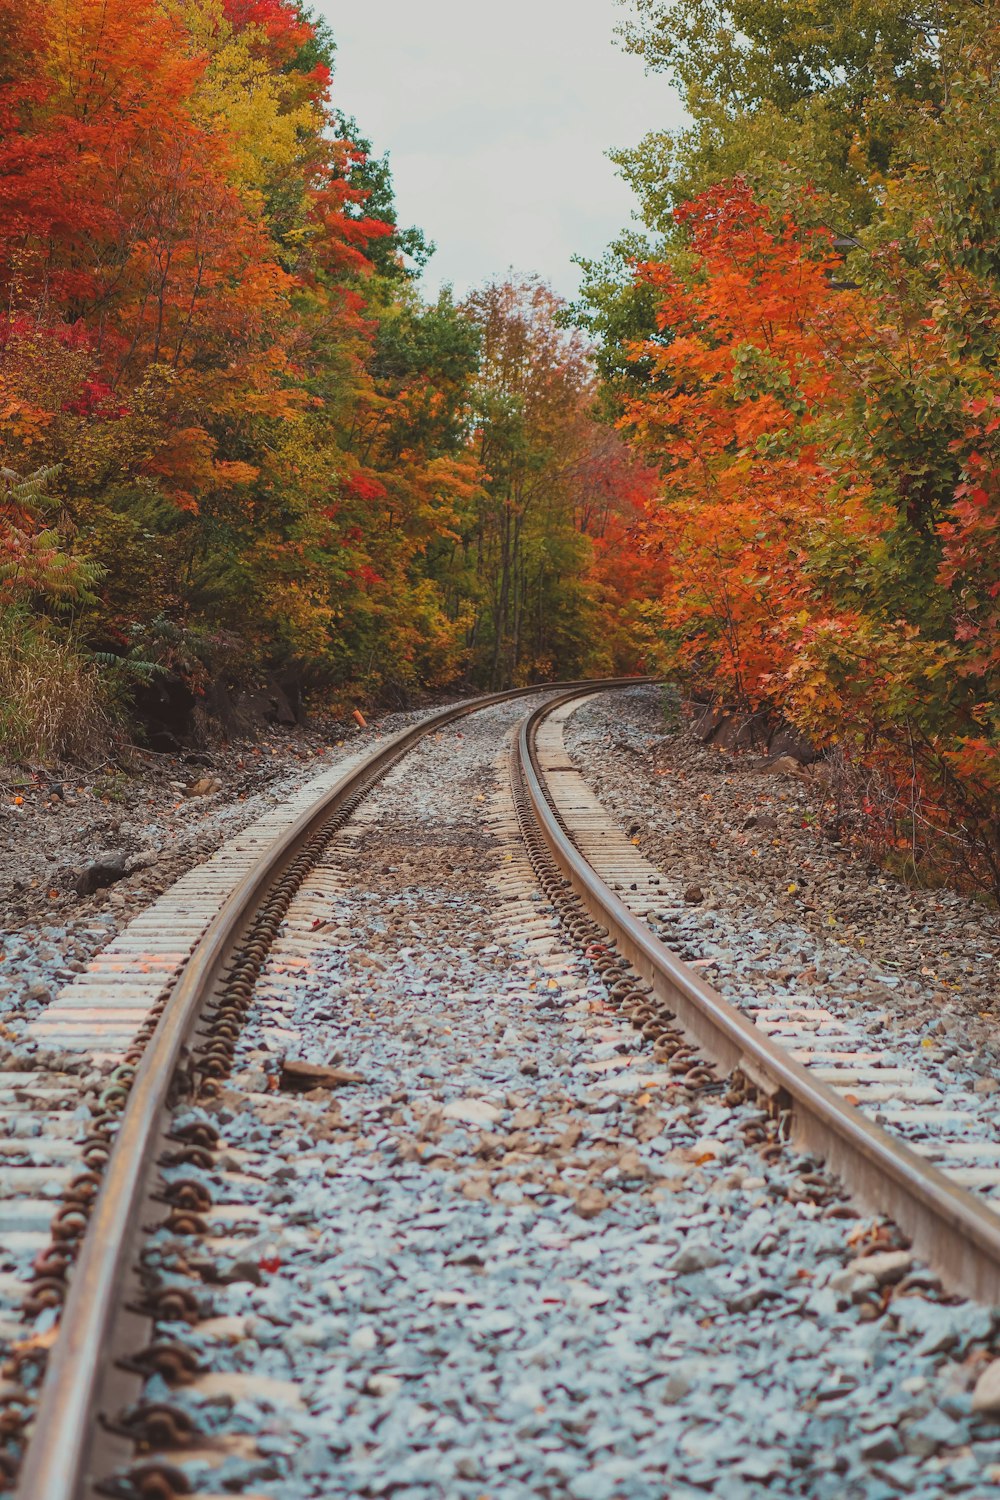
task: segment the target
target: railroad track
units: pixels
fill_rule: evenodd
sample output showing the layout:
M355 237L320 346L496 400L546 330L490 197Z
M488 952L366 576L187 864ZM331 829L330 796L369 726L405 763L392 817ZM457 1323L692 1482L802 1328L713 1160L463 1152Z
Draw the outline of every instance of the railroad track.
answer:
M173 1088L186 1086L196 1027L211 1006L222 1033L207 1039L198 1076L224 1076L235 1030L252 994L254 980L292 894L338 826L396 762L421 740L479 709L527 695L515 688L441 711L393 737L342 775L327 773L320 797L298 794L299 817L278 833L280 813L252 827L140 917L63 992L32 1028L36 1040L60 1056L78 1049L95 1063L112 1058L117 1065L109 1076L91 1078L90 1106L82 1104L77 1067L7 1076L14 1180L2 1207L5 1245L31 1261L31 1285L25 1289L23 1271L6 1279L7 1336L14 1334L19 1309L31 1316L61 1305L72 1273L59 1342L48 1367L38 1425L61 1434L57 1445L33 1446L18 1493L48 1497L84 1494L94 1480L89 1472L128 1451L128 1442L111 1443L97 1416L138 1382L121 1382L114 1358L122 1348L144 1342L151 1320L129 1310L142 1302L129 1270L138 1219L155 1211L148 1178L164 1145L165 1115ZM4 1428L16 1453L19 1430L30 1414L30 1404L15 1382L3 1393ZM167 1158L202 1160L204 1132L194 1130ZM39 1181L65 1191L57 1207L36 1192ZM28 1364L44 1357L44 1342L21 1358ZM76 1110L90 1108L82 1141ZM96 1435L104 1440L96 1458L91 1458Z
M728 1072L739 1070L786 1115L798 1141L826 1162L870 1210L887 1214L906 1232L916 1249L956 1290L990 1304L1000 1303L1000 1214L965 1189L965 1184L991 1189L1000 1184L1000 1145L973 1144L979 1158L992 1157L988 1165L969 1166L969 1144L962 1138L961 1119L941 1104L937 1090L912 1067L882 1067L877 1053L859 1051L859 1039L826 1009L796 1003L756 1007L747 1014L727 1001L661 941L654 928L660 874L613 823L568 758L563 732L566 713L579 706L579 694L532 714L520 730L520 759L530 804L553 857L595 919L608 928L615 942L689 1036ZM918 1152L904 1138L909 1123L937 1138ZM890 1112L892 1128L875 1123L863 1106L883 1117ZM815 1046L818 1027L825 1028L821 1048Z
M167 923L153 953L150 922L133 950L162 967L135 988L124 957L113 958L110 1013L65 1021L72 1004L46 1017L40 1035L63 1048L93 1022L103 1056L122 1059L101 1089L83 1148L84 1174L69 1182L62 1206L67 1230L43 1254L31 1311L58 1303L60 1279L70 1288L37 1409L26 1403L23 1415L46 1440L29 1442L19 1481L20 1500L76 1500L99 1492L157 1499L187 1492L187 1478L169 1454L173 1444L197 1446L188 1411L164 1398L164 1385L185 1384L197 1370L200 1349L176 1332L206 1313L191 1272L200 1262L191 1246L205 1240L208 1259L243 1265L251 1251L265 1268L281 1261L266 1248L270 1224L254 1205L263 1168L253 1143L234 1146L203 1105L223 1097L234 1064L246 1067L244 1026L253 1006L265 1016L251 1065L274 1088L266 1051L275 1036L296 1045L295 1007L305 975L329 964L363 875L374 792L389 774L404 777L417 746L426 747L464 715L505 706L519 694L493 695L435 716L397 736L340 778L267 849L244 847L246 870L219 910L222 874L200 910ZM831 1165L863 1203L895 1220L957 1289L1000 1302L1000 1222L991 1210L851 1105L755 1019L742 1015L666 949L649 925L659 877L601 811L568 760L560 729L563 715L597 684L577 684L545 702L521 724L512 747L511 789L501 787L490 806L491 838L507 852L495 881L496 899L525 963L533 965L532 1004L552 1008L539 987L582 998L583 980L567 980L566 941L599 973L611 1008L638 1028L655 1051L634 1059L643 1091L680 1088L690 1097L765 1100L748 1126L778 1146L788 1132ZM470 1128L489 1125L499 1105L458 1099L453 1119ZM372 1030L356 973L342 994L353 998L354 1032ZM406 1088L374 1102L373 1119L407 1108ZM588 1183L574 1198L584 1222L603 1191ZM497 968L500 943L482 943L468 962ZM408 920L415 946L427 941L419 905ZM8 1431L15 1428L20 1393L7 1391ZM473 1177L462 1191L473 1202L491 1191ZM337 1083L361 1086L362 1075L336 1066ZM603 1044L622 1053L618 1015ZM816 1202L835 1207L829 1184L816 1184ZM206 930L186 957L192 923ZM397 1379L375 1374L374 1395ZM57 1103L73 1102L66 1074ZM163 994L162 973L172 963L172 988ZM578 997L576 1009L603 1005ZM525 1119L545 1113L518 1106Z

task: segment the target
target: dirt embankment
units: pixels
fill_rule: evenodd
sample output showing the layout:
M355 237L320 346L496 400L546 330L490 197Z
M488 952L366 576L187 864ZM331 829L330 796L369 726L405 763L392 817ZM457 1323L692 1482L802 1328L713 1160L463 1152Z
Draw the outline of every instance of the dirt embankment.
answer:
M332 722L309 728L276 726L257 738L231 741L208 749L164 754L131 747L96 769L0 766L0 1014L26 992L43 1000L186 871L209 858L219 845L268 811L283 796L377 735L394 732L418 714L393 714L362 729L353 722Z

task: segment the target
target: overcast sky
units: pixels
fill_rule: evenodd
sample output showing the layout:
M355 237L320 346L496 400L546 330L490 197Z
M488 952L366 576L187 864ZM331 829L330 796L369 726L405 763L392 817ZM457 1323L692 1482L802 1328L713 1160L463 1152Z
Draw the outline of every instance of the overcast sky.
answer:
M628 221L634 201L605 155L608 147L635 144L647 130L677 124L681 111L665 77L645 75L641 60L622 51L613 34L627 12L613 0L366 0L349 7L319 0L338 44L334 97L339 107L355 117L377 152L390 151L401 224L417 223L438 246L424 279L428 296L448 280L459 294L506 269L541 273L562 295L573 296L579 281L572 254L597 255Z

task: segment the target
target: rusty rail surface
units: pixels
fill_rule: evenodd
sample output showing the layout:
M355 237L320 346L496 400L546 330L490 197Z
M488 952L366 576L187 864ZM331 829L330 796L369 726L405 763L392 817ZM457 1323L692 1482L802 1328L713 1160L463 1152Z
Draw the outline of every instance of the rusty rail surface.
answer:
M1000 1304L1000 1217L967 1191L949 1181L945 1173L864 1116L760 1030L668 948L608 887L572 842L560 822L557 806L547 793L535 749L535 734L546 716L581 694L578 689L548 702L525 720L519 734L520 767L532 810L554 860L593 918L608 931L619 949L671 1010L690 1038L727 1073L738 1067L754 1084L790 1107L795 1139L827 1163L869 1211L889 1215L910 1238L917 1253L929 1262L950 1288L987 1303Z
M36 1411L16 1493L19 1500L84 1500L106 1476L98 1468L105 1389L122 1378L114 1362L121 1352L124 1289L129 1281L150 1184L165 1129L176 1071L189 1055L198 1021L211 1000L254 915L301 852L343 808L364 793L420 740L466 715L519 697L571 686L557 682L507 690L474 698L440 711L389 738L323 796L280 837L226 899L186 963L139 1064L77 1262ZM574 684L570 696L598 689L630 685L650 679L594 679Z

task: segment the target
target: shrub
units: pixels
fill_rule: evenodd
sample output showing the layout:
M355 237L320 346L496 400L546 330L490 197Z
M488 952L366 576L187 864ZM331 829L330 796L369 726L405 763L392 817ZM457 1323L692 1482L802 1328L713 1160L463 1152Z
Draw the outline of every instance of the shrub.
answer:
M71 637L54 631L43 621L33 620L23 611L9 610L0 614L0 755L11 761L51 761L64 758L93 762L105 758L119 719L117 690L94 659L85 653Z

